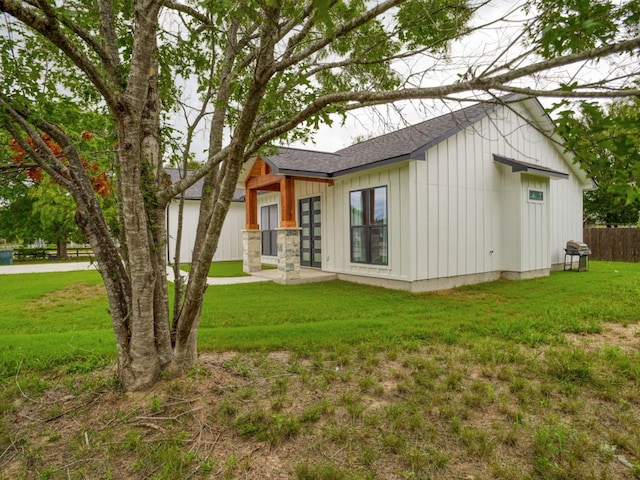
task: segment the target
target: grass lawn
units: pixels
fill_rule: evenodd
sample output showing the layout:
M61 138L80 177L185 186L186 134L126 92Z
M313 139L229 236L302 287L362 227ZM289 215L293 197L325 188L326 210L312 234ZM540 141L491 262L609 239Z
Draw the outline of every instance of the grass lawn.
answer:
M208 277L240 277L247 276L249 275L243 272L243 261L219 261L217 262L212 262L209 270ZM191 264L182 264L180 268L184 271L190 272ZM277 267L270 265L263 265L262 269L272 269Z
M592 262L588 273L556 272L547 278L516 282L501 281L418 295L337 281L294 286L266 283L210 287L207 291L200 329L201 364L183 378L166 381L147 394L126 394L119 391L110 366L116 354L104 292L97 272L0 276L0 298L4 299L0 328L0 478L67 478L230 478L358 479L485 478L517 479L640 478L640 264Z

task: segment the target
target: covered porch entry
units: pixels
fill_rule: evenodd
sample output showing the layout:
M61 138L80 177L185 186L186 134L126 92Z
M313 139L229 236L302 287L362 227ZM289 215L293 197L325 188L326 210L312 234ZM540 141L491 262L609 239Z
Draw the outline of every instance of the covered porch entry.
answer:
M322 262L322 204L320 196L300 198L296 198L296 181L313 182L320 182L332 185L333 181L329 179L275 174L268 163L259 157L255 161L245 180L246 225L243 231L243 269L245 273L271 278L278 283L299 283L332 279L335 275L321 272ZM279 192L280 208L269 209L264 207L260 216L258 209L258 194L258 192ZM277 255L277 270L261 270L262 256L265 248L271 251L270 255Z

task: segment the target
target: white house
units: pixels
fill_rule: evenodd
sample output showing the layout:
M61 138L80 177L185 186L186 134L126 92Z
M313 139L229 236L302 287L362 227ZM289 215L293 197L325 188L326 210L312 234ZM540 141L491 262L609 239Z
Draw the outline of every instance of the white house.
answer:
M243 255L242 244L242 230L244 229L245 219L244 190L238 190L235 194L221 232L218 247L214 256L213 261L241 260ZM183 217L183 223L180 259L180 263L190 263L195 240L203 181L202 179L186 190ZM167 256L169 263L174 263L178 224L179 196L169 204L166 211L167 233ZM180 170L173 168L166 168L167 173L171 176L172 182L180 180Z
M296 283L302 266L331 272L341 279L413 291L426 291L503 278L516 279L548 275L552 268L563 264L566 241L582 239L582 192L593 185L552 133L552 123L536 99L515 99L499 104L477 104L331 153L281 147L275 153L259 157L247 167L243 179L246 190L246 218L244 234L244 267L247 272L259 271L261 263L277 263L281 283Z

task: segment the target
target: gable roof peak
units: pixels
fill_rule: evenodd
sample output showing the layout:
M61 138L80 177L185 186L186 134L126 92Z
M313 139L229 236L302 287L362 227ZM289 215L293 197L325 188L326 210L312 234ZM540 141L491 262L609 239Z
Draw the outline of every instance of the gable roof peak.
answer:
M507 95L490 101L483 101L458 110L454 110L431 119L404 127L399 130L368 139L331 153L285 147L280 148L276 154L263 156L276 173L328 177L332 177L410 159L420 159L426 150L475 123L506 104L521 101L530 98L519 95Z

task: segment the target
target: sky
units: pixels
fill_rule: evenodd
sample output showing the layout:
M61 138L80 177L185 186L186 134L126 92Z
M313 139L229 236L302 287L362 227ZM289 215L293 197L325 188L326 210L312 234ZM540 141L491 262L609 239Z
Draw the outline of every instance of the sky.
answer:
M493 0L480 8L472 20L472 25L485 27L452 44L450 51L452 66L437 64L429 71L430 65L419 58L412 64L398 62L393 66L403 75L410 75L414 71L421 87L436 86L453 83L471 66L487 65L497 52L501 52L500 61L516 58L524 51L514 46L529 16L522 7L523 0ZM360 110L349 114L344 124L338 116L333 126L322 126L315 135L315 142L297 143L291 146L332 152L348 146L360 140L377 136L468 106L470 102L444 102L440 100L402 101L393 105ZM600 78L605 74L614 77L618 74L624 75L626 72L611 60L604 59L590 66L572 66L556 70L548 75L539 74L534 78L521 81L519 85L542 89L557 86L559 81L579 80L583 82ZM542 105L548 108L561 100L556 98L539 98ZM463 94L459 98L473 98L468 94Z
M453 83L468 69L470 64L483 64L497 52L504 51L503 60L520 54L521 50L513 48L514 39L519 33L528 16L521 7L522 1L506 0L494 0L481 7L472 20L472 24L476 26L491 24L464 38L452 44L449 53L451 64L447 65L442 62L434 63L433 59L425 57L395 62L393 66L402 76L412 78L414 86L427 87ZM332 152L366 139L388 133L470 105L470 102L446 102L435 99L404 101L389 105L355 111L348 114L346 120L336 115L334 125L320 127L312 142L297 142L289 146ZM492 23L508 15L509 22L501 21L494 25ZM543 101L544 106L551 106L554 100ZM468 94L462 94L459 98L474 99Z
M288 146L331 152L341 149L362 140L384 134L435 117L448 111L459 109L470 104L446 103L439 100L429 100L419 101L413 100L350 112L345 121L341 116L333 115L334 123L330 126L324 125L319 128L312 141L290 143ZM485 29L451 46L450 57L466 68L469 59L483 57L487 50L493 51L510 43L510 37L517 28L502 25L498 27ZM426 57L394 62L393 66L404 78L411 77L414 86L437 86L441 84L455 82L461 67L447 67L443 64L432 65L433 59ZM514 18L524 18L514 6L521 1L492 0L489 4L481 8L472 21L476 24L491 21L513 10L517 11ZM199 161L204 159L207 142L206 132L201 132L195 139L194 151ZM178 116L176 123L179 128L183 122ZM434 68L426 78L424 72Z
M523 51L513 47L516 38L528 16L521 7L522 1L493 0L488 4L480 9L472 21L476 25L486 25L508 14L509 21L502 21L482 29L452 45L450 50L451 66L440 62L434 64L434 60L426 56L394 63L393 67L415 86L438 86L455 82L470 66L485 65L498 52L502 52L500 62L518 55ZM399 102L395 104L355 111L348 114L346 120L336 115L332 126L325 125L319 128L312 141L296 142L288 146L331 152L341 149L362 140L387 133L469 105L471 103L445 102L438 100ZM588 79L594 72L584 69L565 69L555 74L567 77L576 76ZM539 76L533 80L529 80L531 86L544 87L558 80ZM195 149L199 160L208 141L201 134ZM544 106L550 106L557 100L549 99L541 99ZM612 68L605 62L600 62L600 68L605 69ZM473 98L468 93L461 98Z

